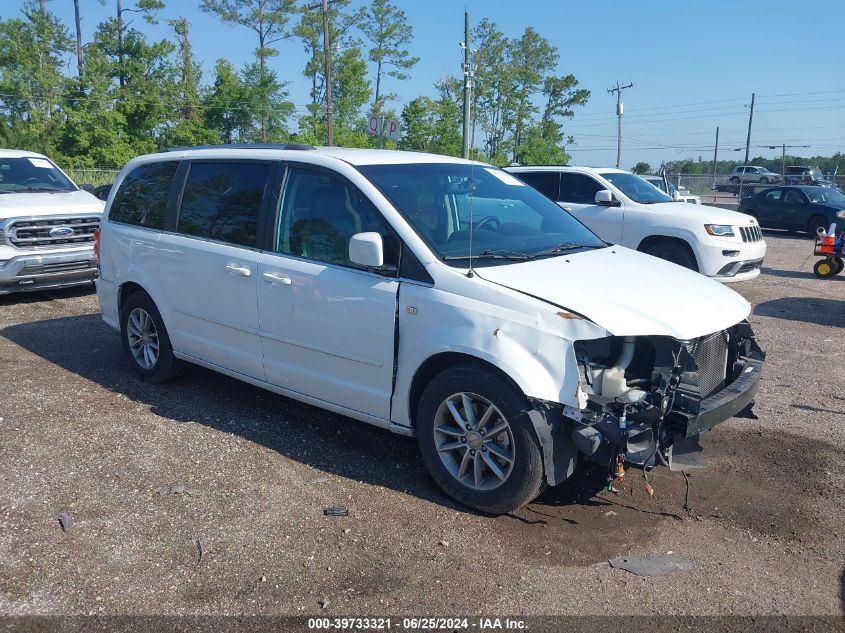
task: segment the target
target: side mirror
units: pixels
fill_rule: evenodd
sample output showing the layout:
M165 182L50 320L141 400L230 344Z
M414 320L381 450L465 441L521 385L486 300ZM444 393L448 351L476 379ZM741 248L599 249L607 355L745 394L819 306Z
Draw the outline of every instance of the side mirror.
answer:
M375 232L364 232L353 235L350 239L349 246L349 258L351 262L357 265L370 268L375 268L382 267L384 263L383 241L381 235Z
M680 201L681 197L681 193L677 190L673 190L672 195L672 199L675 201Z
M94 194L95 192L95 188L93 184L88 183L84 183L79 185L79 188L89 193Z
M615 201L611 192L612 191L606 190L607 189L596 192L594 201L597 205L608 206L615 206Z

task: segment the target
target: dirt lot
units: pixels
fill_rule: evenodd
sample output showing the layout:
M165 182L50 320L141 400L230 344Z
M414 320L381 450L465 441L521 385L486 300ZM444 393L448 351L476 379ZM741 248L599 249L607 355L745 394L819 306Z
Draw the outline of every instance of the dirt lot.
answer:
M513 515L491 518L468 512L442 495L426 474L414 442L196 368L178 382L157 387L134 380L122 355L117 335L101 322L95 296L86 291L0 298L0 613L5 614L645 614L777 614L830 615L843 613L845 534L845 377L845 275L824 281L813 278L810 240L771 232L765 270L757 281L734 287L754 303L752 322L769 359L754 419L731 419L703 438L708 468L691 473L690 513L683 510L684 481L680 474L654 469L655 497L647 496L642 476L633 470L621 495L601 491L601 478L586 471ZM609 557L671 552L693 561L696 570L644 579L606 565ZM324 517L323 509L334 504L347 505L349 517ZM57 516L68 514L74 523L63 532Z

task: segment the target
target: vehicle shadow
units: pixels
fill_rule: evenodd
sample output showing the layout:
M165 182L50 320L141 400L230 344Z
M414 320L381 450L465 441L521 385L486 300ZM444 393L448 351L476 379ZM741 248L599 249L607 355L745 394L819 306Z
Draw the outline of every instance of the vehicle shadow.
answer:
M832 299L808 297L785 297L761 303L754 307L754 315L805 322L820 325L845 327L845 301Z
M453 501L442 492L430 477L419 454L415 440L281 396L204 368L192 366L185 376L170 383L155 385L143 382L132 374L124 357L118 334L103 323L100 314L89 314L13 325L0 330L1 336L55 365L148 407L150 411L175 423L195 423L226 433L235 434L291 459L331 474L399 491L461 512L479 514Z
M843 567L842 575L840 581L840 590L841 610L844 615L845 613L845 567Z
M16 292L4 295L0 295L0 307L10 306L20 304L28 304L45 302L57 299L64 299L80 297L90 295L96 293L93 284L84 284L67 288L51 290L43 290L28 292Z
M805 271L783 270L764 267L760 270L764 274L784 278L788 278L807 279L814 280L818 279L812 271ZM824 281L845 281L845 276L837 275L836 276L830 277Z

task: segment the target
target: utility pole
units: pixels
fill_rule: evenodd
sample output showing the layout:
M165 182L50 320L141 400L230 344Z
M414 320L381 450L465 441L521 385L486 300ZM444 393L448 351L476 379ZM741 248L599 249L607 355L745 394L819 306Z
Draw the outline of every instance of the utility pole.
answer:
M747 167L749 161L749 157L750 143L752 124L754 107L755 98L755 94L752 92L752 98L751 102L748 126L745 159L744 163Z
M75 21L76 35L76 45L78 68L78 74L80 83L80 87L83 87L83 64L84 62L81 29L81 18L80 13L79 0L74 0Z
M629 88L633 87L633 83L623 86L617 81L615 86L607 91L612 94L616 92L617 98L617 103L616 110L618 122L617 127L617 153L616 168L619 169L621 164L622 130L623 103L621 99L622 91Z
M717 170L717 161L719 138L719 127L717 126L716 130L715 145L714 149L713 170L713 179L714 193L715 189Z
M322 0L323 35L324 45L325 65L326 87L326 103L327 125L327 146L333 146L333 105L332 82L332 57L330 45L330 39L328 13L328 0Z
M472 85L472 79L470 29L470 22L469 13L465 11L465 30L463 46L464 52L463 72L464 76L463 95L463 125L462 154L463 158L468 159L470 155L470 123L471 119L470 106L471 102L470 98Z

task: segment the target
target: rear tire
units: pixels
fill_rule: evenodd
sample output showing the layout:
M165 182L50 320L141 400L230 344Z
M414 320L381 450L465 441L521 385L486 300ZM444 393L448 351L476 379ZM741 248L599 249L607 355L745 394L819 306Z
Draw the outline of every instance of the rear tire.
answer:
M834 264L834 275L841 273L844 268L845 270L845 261L839 257L833 258Z
M735 176L730 178L730 182L734 184L738 184L740 181L741 180L737 177Z
M120 321L121 325L121 336L123 348L133 372L141 379L153 383L160 383L168 381L184 373L187 365L174 356L169 337L160 314L153 300L144 291L136 291L128 297L121 307Z
M530 407L522 394L505 379L479 366L466 364L448 369L433 379L423 393L417 410L416 427L418 441L424 462L433 478L446 494L462 504L488 514L503 514L514 510L534 500L545 486L541 449L528 414Z
M688 246L672 240L664 239L651 244L642 251L648 254L660 258L697 272L698 268L694 255Z

